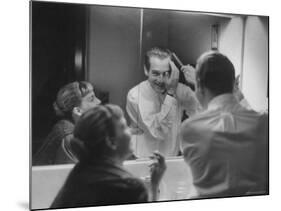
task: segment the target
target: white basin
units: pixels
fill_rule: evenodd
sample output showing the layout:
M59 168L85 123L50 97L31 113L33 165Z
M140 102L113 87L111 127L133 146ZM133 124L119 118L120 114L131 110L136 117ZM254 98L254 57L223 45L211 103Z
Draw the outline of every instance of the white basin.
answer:
M42 209L49 208L51 204L58 192L62 186L66 178L74 165L72 164L65 165L41 166L32 167L31 190L31 205L32 209ZM160 193L159 200L168 200L187 199L196 196L196 192L192 184L192 178L190 170L187 164L183 160L182 158L170 158L166 160L167 166L167 170L160 185ZM148 165L152 162L146 159L144 160L131 161L127 161L123 164L127 170L137 177L142 178L146 178L149 174L149 169Z

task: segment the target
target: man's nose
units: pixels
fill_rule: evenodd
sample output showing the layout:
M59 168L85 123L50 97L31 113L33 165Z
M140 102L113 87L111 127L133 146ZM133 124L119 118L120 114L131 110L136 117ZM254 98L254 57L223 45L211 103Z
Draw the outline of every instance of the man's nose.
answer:
M165 77L164 74L160 74L158 77L158 81L161 82L163 82Z

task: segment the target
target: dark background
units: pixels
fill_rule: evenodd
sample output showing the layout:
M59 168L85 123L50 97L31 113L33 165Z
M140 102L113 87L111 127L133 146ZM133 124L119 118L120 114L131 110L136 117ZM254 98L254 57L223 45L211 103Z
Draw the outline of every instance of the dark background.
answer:
M31 2L32 22L31 21L32 28L32 95L32 153L35 153L56 120L52 105L56 97L56 94L61 87L67 83L72 81L85 79L86 63L85 58L87 57L82 56L82 66L78 67L74 65L74 58L76 49L80 49L85 56L86 49L86 35L87 11L86 7L82 5L60 4L58 3L54 4L39 2Z

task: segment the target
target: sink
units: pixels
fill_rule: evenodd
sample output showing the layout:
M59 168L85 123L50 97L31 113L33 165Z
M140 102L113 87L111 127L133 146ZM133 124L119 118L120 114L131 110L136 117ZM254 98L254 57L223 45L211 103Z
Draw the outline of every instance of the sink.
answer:
M32 190L31 194L32 198L31 201L31 205L32 209L44 209L49 208L52 202L60 189L64 183L69 173L74 165L72 164L65 165L41 166L36 166L32 167L32 179L31 188ZM160 185L160 190L159 201L176 200L184 199L188 199L192 197L196 197L196 193L195 189L192 184L192 177L189 166L184 162L183 158L179 157L169 158L166 161L167 165L167 169L164 175ZM145 159L138 159L140 160L128 161L124 162L124 167L135 176L144 180L149 175L149 164L151 164L151 160Z
M162 201L173 200L188 199L196 196L197 194L192 182L193 182L190 167L184 162L183 158L179 157L169 158L166 161L167 165L167 169L164 175L160 185L160 191L159 200ZM143 180L149 176L149 164L151 164L151 160L145 159L147 160L129 161L125 162L125 168L135 176L143 179Z

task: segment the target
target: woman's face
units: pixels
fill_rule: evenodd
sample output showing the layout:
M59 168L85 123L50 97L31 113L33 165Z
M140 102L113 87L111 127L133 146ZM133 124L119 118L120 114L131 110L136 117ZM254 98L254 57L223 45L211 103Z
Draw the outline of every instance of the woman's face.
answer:
M96 106L100 104L101 102L95 95L94 91L90 91L87 95L83 97L81 103L79 107L80 107L80 109L83 113Z
M131 141L131 133L129 128L127 125L126 119L123 116L121 119L116 121L115 136L116 149L116 153L124 160L126 160L133 152Z

